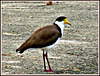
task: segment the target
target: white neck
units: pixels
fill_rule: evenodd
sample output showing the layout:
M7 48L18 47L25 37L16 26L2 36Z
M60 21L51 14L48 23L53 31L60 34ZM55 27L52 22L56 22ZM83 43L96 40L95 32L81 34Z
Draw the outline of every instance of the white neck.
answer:
M64 21L60 22L56 21L55 24L56 24L61 28L61 32L63 36L64 28L65 26Z

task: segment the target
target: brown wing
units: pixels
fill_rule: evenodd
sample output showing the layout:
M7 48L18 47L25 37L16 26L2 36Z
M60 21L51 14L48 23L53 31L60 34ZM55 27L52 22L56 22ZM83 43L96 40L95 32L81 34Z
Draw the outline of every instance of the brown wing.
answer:
M20 50L25 50L29 48L39 48L51 45L56 42L56 41L60 35L60 33L55 25L50 25L46 26L42 28L41 28L33 33L30 37L30 38L25 41L21 46L19 49Z

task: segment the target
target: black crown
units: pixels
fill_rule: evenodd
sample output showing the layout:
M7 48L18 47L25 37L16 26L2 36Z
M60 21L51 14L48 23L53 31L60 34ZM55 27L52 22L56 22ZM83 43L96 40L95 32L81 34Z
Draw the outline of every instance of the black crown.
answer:
M56 21L63 21L66 17L65 16L61 16L57 18Z

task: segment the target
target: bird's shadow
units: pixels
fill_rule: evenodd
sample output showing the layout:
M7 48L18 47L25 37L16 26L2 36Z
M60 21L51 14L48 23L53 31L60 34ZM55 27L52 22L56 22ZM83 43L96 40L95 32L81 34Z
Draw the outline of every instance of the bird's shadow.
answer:
M57 70L55 71L56 73L54 74L64 74L65 70Z
M65 70L54 70L55 73L51 72L44 72L47 74L65 74Z

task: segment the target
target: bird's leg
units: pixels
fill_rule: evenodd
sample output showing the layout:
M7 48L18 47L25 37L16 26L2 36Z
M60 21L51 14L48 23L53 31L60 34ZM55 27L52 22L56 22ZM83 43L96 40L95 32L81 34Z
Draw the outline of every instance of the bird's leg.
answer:
M45 55L44 51L43 49L43 55L44 67L44 71L47 72L51 72L55 73L51 68L49 62L47 53L47 51ZM46 69L45 58L45 56L49 67L49 70Z
M51 72L56 73L51 69L50 64L48 58L47 51L46 53L46 59L49 67L49 71L48 69L47 72Z
M46 54L45 56L44 51L43 49L43 55L44 67L44 71L46 71L45 59Z

